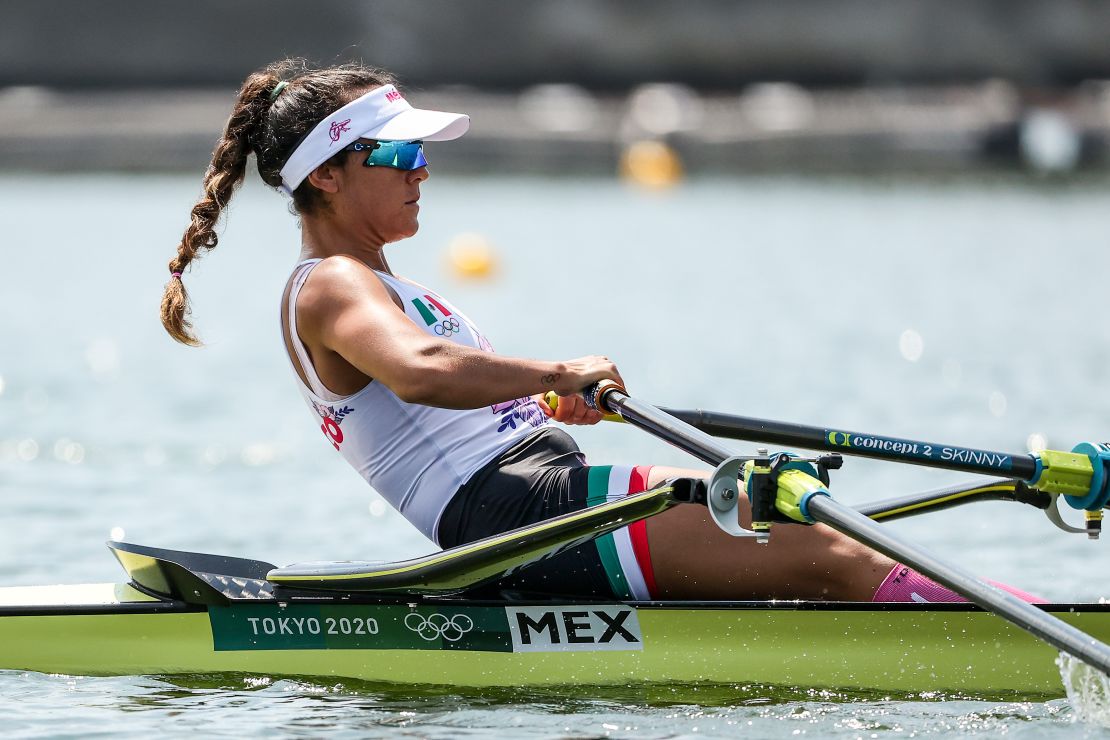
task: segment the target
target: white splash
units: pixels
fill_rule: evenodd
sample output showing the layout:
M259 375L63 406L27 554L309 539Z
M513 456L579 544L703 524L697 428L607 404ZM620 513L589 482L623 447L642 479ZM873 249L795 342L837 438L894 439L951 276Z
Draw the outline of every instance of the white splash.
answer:
M1110 728L1110 677L1071 655L1061 652L1056 662L1059 668L1067 696L1077 721Z

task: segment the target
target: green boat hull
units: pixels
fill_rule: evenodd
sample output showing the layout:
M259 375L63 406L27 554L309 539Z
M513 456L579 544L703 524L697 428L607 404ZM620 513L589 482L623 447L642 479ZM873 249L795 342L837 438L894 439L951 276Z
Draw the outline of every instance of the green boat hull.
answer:
M952 692L975 696L1051 697L1064 695L1054 648L972 605L891 605L770 602L565 604L464 601L291 603L269 602L206 606L156 599L126 585L105 585L0 589L0 668L80 675L198 674L226 672L281 676L328 677L374 682L482 687L688 683L754 684L899 693ZM1110 640L1110 606L1089 604L1047 607L1052 613L1101 640Z

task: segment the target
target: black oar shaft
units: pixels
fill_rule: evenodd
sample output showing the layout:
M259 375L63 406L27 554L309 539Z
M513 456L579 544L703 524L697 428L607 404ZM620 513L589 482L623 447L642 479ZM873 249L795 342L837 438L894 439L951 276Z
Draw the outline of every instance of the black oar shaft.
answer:
M920 547L891 535L888 529L829 497L816 495L809 501L808 510L816 520L912 568L1058 648L1110 674L1110 647L1077 629L1013 595L985 583L961 568L938 558Z
M798 446L806 449L825 451L988 475L1003 475L1030 481L1038 472L1036 460L1029 454L1016 454L904 439L831 428L825 428L698 410L677 410L664 408L660 410L708 434L732 439Z

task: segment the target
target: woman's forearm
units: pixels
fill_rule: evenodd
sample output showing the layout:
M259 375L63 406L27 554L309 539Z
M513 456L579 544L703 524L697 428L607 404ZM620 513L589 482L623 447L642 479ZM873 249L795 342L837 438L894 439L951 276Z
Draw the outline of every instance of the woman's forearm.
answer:
M498 355L446 342L435 342L422 349L396 377L381 380L404 401L437 407L463 409L480 407L565 387L564 378L569 374L566 362L524 359Z

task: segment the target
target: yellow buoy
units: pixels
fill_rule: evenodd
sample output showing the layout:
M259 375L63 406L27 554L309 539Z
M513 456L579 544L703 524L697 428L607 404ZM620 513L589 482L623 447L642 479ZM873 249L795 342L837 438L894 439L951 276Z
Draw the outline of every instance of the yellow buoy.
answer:
M462 233L453 238L448 245L447 254L448 263L452 271L456 276L464 278L482 278L487 277L495 270L496 260L493 248L489 242L484 236L474 233Z
M645 187L660 189L673 186L681 180L684 174L681 160L673 148L661 141L651 140L635 141L625 149L620 160L620 175L626 180Z

